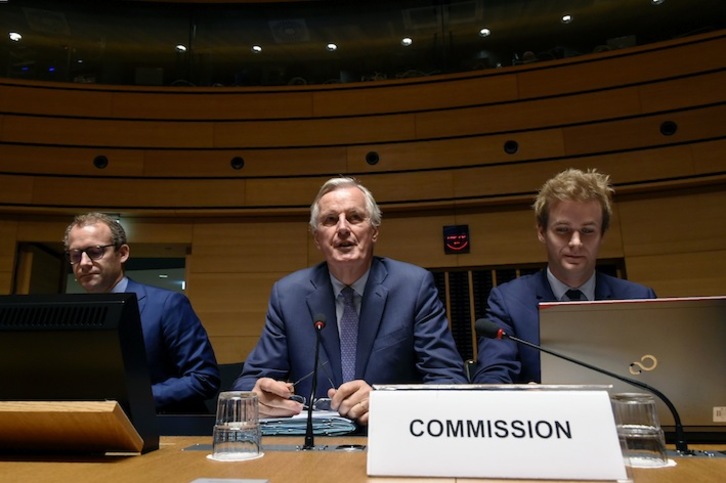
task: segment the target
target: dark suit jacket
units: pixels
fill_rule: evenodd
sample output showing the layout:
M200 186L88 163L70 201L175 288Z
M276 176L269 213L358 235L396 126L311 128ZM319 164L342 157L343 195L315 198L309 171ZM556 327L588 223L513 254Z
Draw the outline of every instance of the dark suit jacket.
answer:
M546 269L537 273L520 277L491 290L487 303L487 317L501 327L508 333L523 340L539 345L539 324L538 303L543 302L552 302L556 300L546 276ZM479 341L477 366L473 382L480 383L525 383L541 381L540 354L536 349L521 346L510 340L489 339L481 337ZM600 273L596 273L595 300L642 299L656 298L654 291L648 287Z
M214 352L205 330L186 296L180 293L138 283L129 279L127 291L137 294L144 339L152 386L153 397L158 412L207 412L204 400L215 395L220 383L220 377Z
M466 379L462 361L449 330L444 307L438 297L432 274L419 267L385 258L374 257L361 304L355 379L364 379L369 384L436 383L465 383ZM326 262L316 266L296 272L280 280L273 286L265 325L259 341L245 362L244 370L233 386L238 390L251 390L258 378L265 377L293 382L303 379L295 388L296 393L308 397L311 389L311 377L304 378L313 371L316 334L312 323L316 314L324 314L328 325L320 332L321 340L317 397L326 397L328 389L342 385L340 346L333 289Z

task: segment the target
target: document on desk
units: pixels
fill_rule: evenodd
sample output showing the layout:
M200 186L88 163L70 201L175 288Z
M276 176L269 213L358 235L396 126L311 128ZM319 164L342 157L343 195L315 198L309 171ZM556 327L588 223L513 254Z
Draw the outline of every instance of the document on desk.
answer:
M313 431L315 435L330 436L336 436L348 434L358 429L352 420L340 416L337 411L327 410L313 411ZM304 411L297 415L291 417L267 418L260 420L261 429L263 436L288 435L305 435L307 424L307 412Z

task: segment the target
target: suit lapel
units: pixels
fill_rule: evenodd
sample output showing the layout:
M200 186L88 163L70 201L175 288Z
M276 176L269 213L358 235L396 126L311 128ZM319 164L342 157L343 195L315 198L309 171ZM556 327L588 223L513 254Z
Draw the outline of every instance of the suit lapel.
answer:
M595 300L608 300L614 298L612 288L605 277L600 273L596 271L595 296Z
M143 285L137 283L130 279L129 278L127 287L125 292L131 292L136 294L140 314L143 313L145 306L147 301L146 292Z
M537 303L544 302L551 302L556 301L556 299L549 282L547 278L547 273L546 268L537 273L537 281L535 289L536 289L535 294L536 292Z
M338 333L336 309L332 286L326 264L324 263L314 268L310 281L313 290L306 297L309 314L310 326L313 330L313 319L318 314L324 314L326 318L326 327L320 332L322 349L320 356L320 364L326 363L327 368L323 367L320 372L326 375L330 374L337 388L342 382L342 372L340 356L340 342ZM312 359L312 352L315 348L311 348L311 361Z
M382 321L388 293L388 288L382 284L387 276L387 270L378 258L374 257L362 301L358 340L356 364L356 378L363 378L368 364L371 359L371 352Z

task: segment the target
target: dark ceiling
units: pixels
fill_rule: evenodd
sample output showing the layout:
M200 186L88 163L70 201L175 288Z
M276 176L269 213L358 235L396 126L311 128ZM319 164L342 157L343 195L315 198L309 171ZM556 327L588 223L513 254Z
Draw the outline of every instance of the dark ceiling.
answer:
M540 61L638 45L724 28L726 17L726 0L662 0L658 5L651 0L434 0L376 1L218 2L165 2L90 0L11 0L0 3L0 26L4 32L0 48L0 75L11 78L116 84L173 85L275 85L365 81L504 67L526 61ZM7 38L10 31L22 34L22 41L14 42ZM400 44L404 36L413 39L409 48ZM492 31L488 38L478 35L483 27ZM560 21L564 14L573 15L570 24ZM326 44L337 43L338 51L327 51ZM177 52L176 45L185 45L187 52ZM251 51L255 44L263 48L259 54Z

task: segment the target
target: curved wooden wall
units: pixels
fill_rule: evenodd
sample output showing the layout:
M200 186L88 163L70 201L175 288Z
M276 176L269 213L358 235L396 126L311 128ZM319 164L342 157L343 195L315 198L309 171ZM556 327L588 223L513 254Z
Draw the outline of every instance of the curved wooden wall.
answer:
M12 291L15 274L15 244L19 241L58 241L71 214L92 209L118 212L126 220L134 244L188 245L188 291L213 338L222 361L243 358L259 332L271 282L288 272L319 260L308 238L306 220L309 203L325 178L342 173L359 176L383 206L385 219L378 253L436 268L541 262L545 257L534 236L529 203L542 181L566 167L597 168L612 175L618 192L616 218L601 256L625 258L629 277L652 285L661 296L726 294L726 194L726 64L726 30L645 47L468 74L360 84L266 88L150 88L52 84L0 80L0 292ZM472 254L446 257L441 247L441 226L462 223L471 225ZM92 161L102 154L109 166L99 170ZM234 170L229 161L238 156L245 166ZM375 165L366 161L370 152L380 159ZM516 152L504 150L516 142Z

